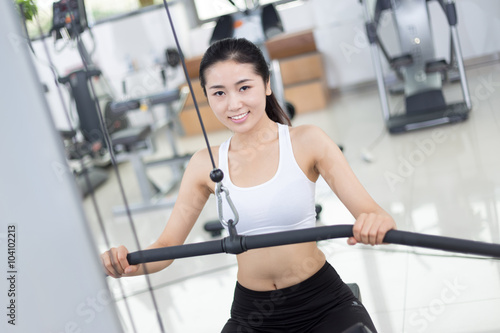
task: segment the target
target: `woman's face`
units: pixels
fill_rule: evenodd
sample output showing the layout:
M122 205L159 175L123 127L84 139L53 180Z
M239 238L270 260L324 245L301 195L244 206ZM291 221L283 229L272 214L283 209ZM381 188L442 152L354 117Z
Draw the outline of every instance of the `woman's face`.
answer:
M209 104L218 119L227 127L234 132L245 132L252 128L267 116L265 111L266 101L266 95L271 95L270 82L264 83L262 77L255 73L253 64L242 64L230 60L228 61L218 62L206 69L205 73L206 83L205 87Z

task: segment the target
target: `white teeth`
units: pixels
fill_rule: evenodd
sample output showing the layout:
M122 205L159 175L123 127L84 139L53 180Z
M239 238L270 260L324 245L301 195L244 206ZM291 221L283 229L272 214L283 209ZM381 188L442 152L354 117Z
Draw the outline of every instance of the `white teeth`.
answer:
M231 118L231 119L238 120L244 118L248 113L247 111L247 113L232 117Z

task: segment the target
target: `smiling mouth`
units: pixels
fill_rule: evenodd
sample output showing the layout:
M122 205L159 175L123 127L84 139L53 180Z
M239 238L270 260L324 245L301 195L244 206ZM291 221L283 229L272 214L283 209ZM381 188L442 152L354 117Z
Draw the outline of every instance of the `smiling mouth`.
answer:
M236 116L230 117L229 117L230 119L237 120L243 119L247 114L248 116L249 111L247 112Z

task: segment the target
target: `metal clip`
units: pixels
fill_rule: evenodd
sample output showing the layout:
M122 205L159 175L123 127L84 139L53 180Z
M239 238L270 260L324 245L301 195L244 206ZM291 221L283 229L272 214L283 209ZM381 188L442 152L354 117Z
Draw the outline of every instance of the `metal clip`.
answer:
M237 224L239 220L239 216L237 211L230 197L230 195L228 189L223 186L221 181L217 184L216 190L216 194L218 205L218 210L219 220L223 226L228 226L228 221L224 220L223 212L222 199L221 192L225 193L226 200L228 203L230 207L233 214L234 214L233 225Z

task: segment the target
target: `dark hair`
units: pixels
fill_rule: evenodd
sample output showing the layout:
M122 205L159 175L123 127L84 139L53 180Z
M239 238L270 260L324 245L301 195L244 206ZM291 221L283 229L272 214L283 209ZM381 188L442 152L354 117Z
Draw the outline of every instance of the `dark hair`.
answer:
M243 64L252 64L257 75L261 76L266 85L270 79L270 73L268 65L261 51L256 45L244 38L227 38L215 42L206 51L201 61L199 73L200 82L205 95L207 95L205 87L206 83L205 73L206 69L219 62L230 60ZM270 119L278 123L285 124L289 126L291 125L289 117L283 110L272 92L271 95L266 97L266 113Z

